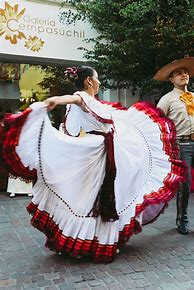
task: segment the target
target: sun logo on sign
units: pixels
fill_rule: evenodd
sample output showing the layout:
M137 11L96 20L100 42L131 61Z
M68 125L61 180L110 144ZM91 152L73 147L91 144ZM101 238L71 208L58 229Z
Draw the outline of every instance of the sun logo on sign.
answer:
M44 44L44 41L36 36L29 36L26 42L25 43L25 47L33 51L34 52L38 52Z
M19 12L18 9L18 4L14 5L13 7L9 4L6 1L5 3L5 7L4 9L0 9L0 36L1 36L5 35L5 39L10 41L12 45L13 44L16 44L18 40L19 39L26 38L25 34L23 32L19 31L19 21L23 15L25 11L25 8Z

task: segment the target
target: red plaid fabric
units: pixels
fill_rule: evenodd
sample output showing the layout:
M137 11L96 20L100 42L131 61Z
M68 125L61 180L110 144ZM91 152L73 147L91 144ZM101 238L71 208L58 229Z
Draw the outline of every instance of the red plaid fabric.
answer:
M1 151L0 158L0 174L6 176L9 174L9 169L6 164L3 157L2 150L5 139L6 133L6 131L4 126L0 124L0 153Z
M132 218L130 222L130 224L126 224L124 227L124 228L119 234L119 238L118 245L121 246L125 244L133 234L137 234L141 232L142 230L142 228L138 221L134 218Z
M31 202L27 207L28 212L33 216L31 220L31 224L45 234L47 238L45 245L49 250L59 252L63 254L70 254L75 257L79 255L84 256L88 256L92 258L96 262L112 262L116 254L117 244L111 245L101 245L96 237L92 240L82 240L78 238L75 239L71 237L65 236L59 228L57 224L54 222L47 212L39 210L37 205Z
M35 180L36 176L36 170L31 170L27 167L24 167L24 166L21 161L15 150L15 148L18 144L18 142L21 130L31 110L32 109L28 108L23 113L15 114L8 114L5 118L5 127L4 138L2 146L2 157L8 171L13 175L17 177L20 177L25 180Z

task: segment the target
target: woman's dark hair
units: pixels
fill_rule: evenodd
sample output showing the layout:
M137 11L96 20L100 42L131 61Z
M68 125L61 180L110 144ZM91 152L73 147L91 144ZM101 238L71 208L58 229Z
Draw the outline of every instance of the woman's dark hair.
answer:
M93 77L95 72L94 68L93 68L89 66L83 66L76 68L77 67L67 68L65 71L65 77L67 78L75 84L76 88L80 90L84 89L84 80L88 77Z
M93 77L94 75L95 70L92 67L88 66L82 66L78 68L77 73L77 78L75 78L75 86L79 89L84 89L84 80L88 77Z

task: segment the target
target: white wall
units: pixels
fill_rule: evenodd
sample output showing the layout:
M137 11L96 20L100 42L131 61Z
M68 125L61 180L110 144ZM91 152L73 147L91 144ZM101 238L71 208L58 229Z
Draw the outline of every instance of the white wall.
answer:
M104 99L106 101L117 102L121 102L123 106L128 107L129 107L134 103L138 101L139 101L139 94L137 90L134 94L132 91L132 88L129 89L124 89L110 90L110 89L103 91L100 93L100 97Z

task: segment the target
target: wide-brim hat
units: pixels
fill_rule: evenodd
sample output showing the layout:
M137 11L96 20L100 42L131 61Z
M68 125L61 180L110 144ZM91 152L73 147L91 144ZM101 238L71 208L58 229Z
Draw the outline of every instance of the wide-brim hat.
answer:
M161 81L168 81L169 79L170 74L174 71L178 69L184 68L188 70L190 78L194 76L194 57L186 57L181 59L173 61L170 63L164 66L156 72L156 73L153 78L153 79Z

